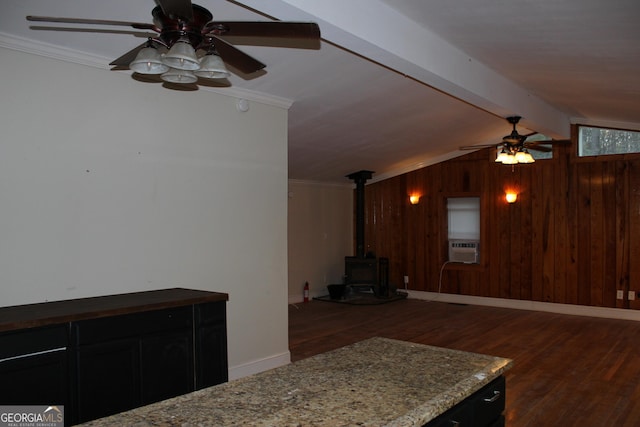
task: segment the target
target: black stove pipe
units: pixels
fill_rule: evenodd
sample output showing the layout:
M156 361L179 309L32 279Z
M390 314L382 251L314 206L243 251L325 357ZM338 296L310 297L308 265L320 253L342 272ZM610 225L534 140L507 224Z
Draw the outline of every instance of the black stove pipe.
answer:
M362 171L352 173L346 176L355 182L356 186L356 256L359 258L364 258L365 256L364 228L365 222L364 206L365 184L367 180L372 178L373 171L362 170Z

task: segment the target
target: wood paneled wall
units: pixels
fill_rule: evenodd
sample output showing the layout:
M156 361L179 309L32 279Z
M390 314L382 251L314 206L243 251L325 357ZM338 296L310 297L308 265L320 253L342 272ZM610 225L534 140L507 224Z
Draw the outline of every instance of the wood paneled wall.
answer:
M409 276L409 289L426 291L594 306L640 309L640 173L640 155L604 156L593 158L577 158L575 143L554 147L553 159L537 161L533 164L509 166L494 163L495 153L490 148L365 186L365 249L390 260L390 282L399 287L403 287L403 276ZM481 263L477 265L448 264L446 198L456 196L479 196L481 201ZM515 189L519 197L513 205L505 202L506 189ZM421 195L419 204L411 205L408 198L412 193ZM624 300L616 299L616 290L624 290ZM629 300L629 291L636 291L636 300Z

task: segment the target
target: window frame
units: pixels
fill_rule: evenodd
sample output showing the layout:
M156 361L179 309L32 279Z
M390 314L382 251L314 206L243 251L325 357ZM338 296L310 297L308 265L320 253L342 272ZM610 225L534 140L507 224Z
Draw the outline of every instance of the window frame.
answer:
M606 160L609 161L613 161L627 159L635 159L640 158L640 149L636 152L617 153L605 154L581 155L581 128L587 128L602 129L616 131L640 133L640 130L634 129L620 128L608 126L587 124L586 122L581 124L576 124L575 129L576 133L575 138L576 143L575 154L577 161L581 162L600 161Z
M487 229L486 223L487 207L487 196L481 192L447 192L442 194L440 201L440 212L442 212L441 221L443 232L441 236L441 246L442 250L440 258L443 269L483 271L487 268L487 262L486 250L484 243L488 241L486 237ZM448 261L449 257L449 239L448 198L467 198L475 197L479 198L480 204L480 215L479 262L475 264L457 263Z

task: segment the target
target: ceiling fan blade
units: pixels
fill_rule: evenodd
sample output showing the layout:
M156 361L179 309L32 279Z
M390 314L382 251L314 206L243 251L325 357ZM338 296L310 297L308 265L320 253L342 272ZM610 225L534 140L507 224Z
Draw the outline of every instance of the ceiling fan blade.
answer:
M217 37L212 37L214 40L214 45L216 49L223 61L236 68L243 73L248 74L258 71L266 67L266 65L243 52L232 45Z
M553 148L542 145L532 145L534 146L525 145L525 146L527 150L531 150L543 152L551 152Z
M321 48L321 39L284 38L260 37L242 37L244 36L233 37L224 35L223 37L225 41L235 46L247 46L270 47L284 48L297 49L318 50Z
M121 68L121 67L128 68L130 63L135 59L140 50L144 48L149 44L146 42L129 51L120 57L112 61L109 65L116 67Z
M214 22L208 23L204 30L214 35L221 36L263 37L286 38L320 39L320 31L319 27L316 23L304 22L282 22L276 21L254 22L237 21L223 22Z
M571 142L571 140L569 139L555 140L557 139L551 139L549 140L541 140L529 141L524 144L526 147L530 147L538 145L545 145L562 144L566 144Z
M193 8L192 4L190 0L155 0L161 8L164 14L170 18L190 22L193 20Z
M477 145L463 146L459 147L459 150L474 150L486 148L496 147L501 144L479 144L481 145Z
M158 36L156 33L142 32L139 31L125 30L105 29L93 28L63 27L45 26L30 26L29 28L32 30L55 31L70 32L102 33L105 34L120 34L133 35L134 37L151 38Z
M36 16L30 16L25 17L28 21L39 22L51 22L62 23L81 24L104 25L127 26L137 29L145 29L158 31L154 24L124 21L104 20L95 19L73 18L56 17Z

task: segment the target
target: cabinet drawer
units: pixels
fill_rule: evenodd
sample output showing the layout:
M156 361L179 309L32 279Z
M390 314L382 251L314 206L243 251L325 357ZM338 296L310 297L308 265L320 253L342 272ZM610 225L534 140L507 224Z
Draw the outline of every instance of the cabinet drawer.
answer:
M118 340L161 332L192 328L192 306L174 308L93 319L76 322L72 327L72 334L76 345L85 345L114 340Z
M15 331L0 333L0 360L14 358L36 353L48 351L56 349L64 349L68 344L68 329L66 325L53 325L55 326L44 327Z
M502 375L460 403L426 424L422 427L449 427L453 426L468 427L499 427L504 426L504 417L501 415L505 407L505 379Z
M474 395L472 399L474 407L474 418L478 425L485 426L491 425L494 421L499 419L505 407L505 381L504 377L499 377Z
M473 413L468 403L462 403L449 410L435 419L428 423L422 427L448 427L459 426L463 427L468 426L474 426L473 421Z

